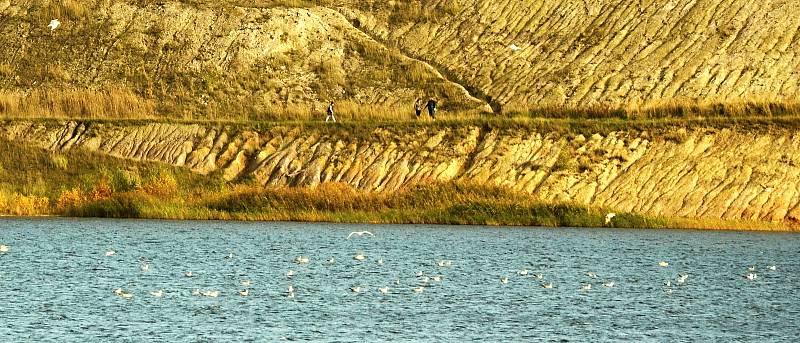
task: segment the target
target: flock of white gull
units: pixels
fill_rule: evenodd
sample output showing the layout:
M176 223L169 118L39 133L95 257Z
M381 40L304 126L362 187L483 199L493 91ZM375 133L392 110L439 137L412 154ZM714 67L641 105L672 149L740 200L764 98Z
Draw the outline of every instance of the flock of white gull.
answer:
M442 282L444 277L440 275L426 275L421 271L417 271L415 275L418 281L417 285L411 288L412 293L423 293L427 287L433 283ZM545 281L544 274L525 269L521 269L516 272L518 277L539 280L541 288L550 289L554 288L553 282ZM663 290L667 293L672 293L673 288L685 284L689 278L689 274L681 273L673 280L666 280ZM202 290L196 289L191 292L193 296L216 298L222 294L219 290ZM243 289L238 291L238 296L249 297L252 280L244 279L239 281ZM745 280L754 281L759 277L755 266L747 267L747 273L743 276ZM133 293L117 288L112 292L117 296L124 299L130 299L134 297ZM348 241L353 237L374 236L370 231L351 232L347 237ZM292 261L298 265L305 265L310 263L310 258L306 256L298 256ZM434 264L440 268L453 267L453 260L439 260ZM297 295L295 289L290 283L283 295L289 298L293 298ZM589 292L593 286L591 282L581 283L580 292ZM161 299L165 294L164 290L149 291L150 296ZM355 261L362 262L368 259L363 253L357 253L352 257ZM393 288L389 286L377 287L377 291L383 294L389 294ZM360 286L352 286L348 290L353 293L361 293L367 290ZM145 261L141 261L140 270L145 273L150 271L150 265ZM601 281L602 287L611 288L615 287L615 282L610 280ZM0 254L8 254L12 250L6 245L0 245ZM285 274L287 279L291 280L298 273L290 269ZM500 276L499 282L504 285L510 282L509 276ZM595 272L587 272L586 276L593 280L599 278ZM196 276L191 270L183 273L184 277L190 278ZM659 261L658 266L664 268L670 267L667 261ZM110 250L104 253L106 257L116 256L116 251ZM326 266L336 263L334 258L330 258L325 261ZM777 271L777 266L771 265L765 268L772 272ZM381 258L376 261L377 265L382 266L385 261ZM229 259L235 257L232 253L224 257ZM400 285L400 279L395 279L395 286Z

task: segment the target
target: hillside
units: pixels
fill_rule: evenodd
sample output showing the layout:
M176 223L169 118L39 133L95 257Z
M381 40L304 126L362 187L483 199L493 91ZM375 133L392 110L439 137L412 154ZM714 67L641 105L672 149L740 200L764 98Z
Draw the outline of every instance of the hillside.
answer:
M372 117L405 117L414 98L438 97L449 111L488 110L489 103L495 112L525 111L533 109L641 108L680 104L742 102L788 103L797 98L800 60L800 4L794 1L697 0L583 1L548 0L535 2L474 0L436 1L228 1L38 0L16 1L2 0L0 4L0 110L6 116L223 118L244 119L306 119L332 99L343 101L341 110ZM47 26L51 19L59 19L62 25L51 31Z
M800 141L792 129L780 129L757 122L748 130L741 126L679 128L670 126L626 128L622 125L607 127L603 132L589 126L577 130L533 125L489 126L484 125L376 127L276 126L259 127L192 124L135 124L92 122L13 122L0 126L0 137L8 141L24 143L60 153L76 150L93 152L100 156L161 163L186 168L222 182L253 184L259 189L294 187L313 189L333 183L369 193L392 194L423 185L452 183L503 189L501 199L516 194L527 195L536 204L571 204L664 218L761 221L793 225L800 221L800 186L796 177L800 170ZM0 186L20 193L26 185L16 182ZM450 201L444 194L434 195L433 203ZM17 179L18 171L8 170L5 180Z

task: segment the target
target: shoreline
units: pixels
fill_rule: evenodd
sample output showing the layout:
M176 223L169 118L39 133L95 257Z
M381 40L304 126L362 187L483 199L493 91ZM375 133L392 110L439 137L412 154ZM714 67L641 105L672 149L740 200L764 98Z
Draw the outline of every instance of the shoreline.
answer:
M100 220L123 221L152 221L175 222L209 222L232 223L297 223L320 224L369 225L431 226L438 226L455 228L466 227L521 229L564 229L587 230L646 230L669 231L675 230L698 231L743 232L774 233L796 234L800 233L800 228L765 222L748 222L724 221L732 225L728 227L714 226L698 226L686 225L687 222L694 222L698 220L689 218L667 219L667 223L677 223L673 226L655 227L632 227L598 226L586 227L568 226L519 225L498 223L494 224L480 223L469 223L459 224L427 222L423 223L417 222L391 222L369 221L335 221L321 220L317 221L307 220L262 219L254 218L250 219L239 217L223 219L219 218L169 218L149 217L127 218L93 217L80 217L60 215L16 215L0 214L0 220L45 220L49 219L64 220ZM733 226L753 224L757 226L743 227L735 227Z

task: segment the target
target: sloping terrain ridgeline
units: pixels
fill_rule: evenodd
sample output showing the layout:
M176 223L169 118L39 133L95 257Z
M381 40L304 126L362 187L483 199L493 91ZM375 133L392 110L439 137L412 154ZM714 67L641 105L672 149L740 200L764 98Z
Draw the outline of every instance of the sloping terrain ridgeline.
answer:
M590 135L540 132L533 130L490 128L474 126L433 128L420 127L392 128L377 127L368 132L358 132L364 128L301 127L280 125L259 129L234 126L214 126L152 123L143 125L78 122L14 122L2 124L0 137L58 151L78 148L121 158L160 162L186 167L203 174L220 173L227 181L246 177L268 186L315 186L324 182L341 182L366 191L389 192L414 184L454 181L505 187L526 192L546 201L568 202L655 216L762 220L793 223L800 220L800 141L800 136L789 130L748 133L733 129L696 129L668 134L632 130Z
M416 97L439 97L445 110L485 110L490 103L495 112L536 109L610 107L638 108L688 102L791 101L797 98L800 66L800 2L783 0L750 1L742 0L547 0L541 1L481 0L361 1L335 0L313 1L100 0L94 1L0 0L0 103L0 109L6 116L119 117L165 116L170 117L255 119L306 118L309 112L323 110L327 100L349 100L360 116L378 116L398 107L406 110ZM56 17L61 25L53 31L46 26Z
M413 55L439 64L507 110L542 107L633 106L657 105L677 101L717 101L754 100L777 101L796 99L800 90L800 2L783 0L750 1L742 0L556 0L530 1L504 0L424 0L420 1L366 1L354 8L340 7L341 11L360 29Z
M329 100L347 100L340 108L374 105L372 112L402 107L406 114L416 98L438 97L446 109L457 110L479 109L486 104L472 97L458 84L447 80L428 64L405 56L394 49L388 49L351 25L342 14L330 8L315 6L286 6L277 1L247 2L232 4L222 1L203 4L174 1L92 1L0 0L0 101L0 111L9 116L116 117L151 117L156 114L172 118L197 118L272 119L275 112L290 112L289 119L305 119L312 111L323 112ZM60 24L53 30L47 25L56 18Z

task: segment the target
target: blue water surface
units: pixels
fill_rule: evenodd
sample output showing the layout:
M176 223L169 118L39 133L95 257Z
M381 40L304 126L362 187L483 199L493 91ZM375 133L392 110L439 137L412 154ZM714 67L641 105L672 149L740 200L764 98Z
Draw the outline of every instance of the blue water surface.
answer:
M4 219L0 221L0 242L11 249L0 257L0 341L13 342L262 342L285 341L373 342L640 341L795 341L800 335L800 278L800 234L708 231L521 228L286 223L263 223L82 219ZM351 231L370 230L374 235L345 239ZM220 291L216 298L192 294L196 291ZM292 261L300 255L309 257L309 264L299 265ZM128 300L114 294L116 288L133 295ZM677 284L676 277L682 273L690 274L684 284ZM437 261L452 260L452 267L438 267ZM361 252L368 258L360 263L352 257ZM151 291L164 290L163 298L152 297ZM294 298L286 297L289 284L294 288ZM755 267L756 280L744 278ZM381 287L391 287L388 295L377 291ZM290 269L297 273L292 279L285 276ZM553 289L542 288L542 283L553 283ZM350 287L361 287L361 293L352 293ZM530 270L527 276L518 275L522 269ZM592 284L591 290L581 290L584 284ZM423 286L422 294L411 290ZM601 284L613 281L611 289ZM249 288L249 296L238 294Z

